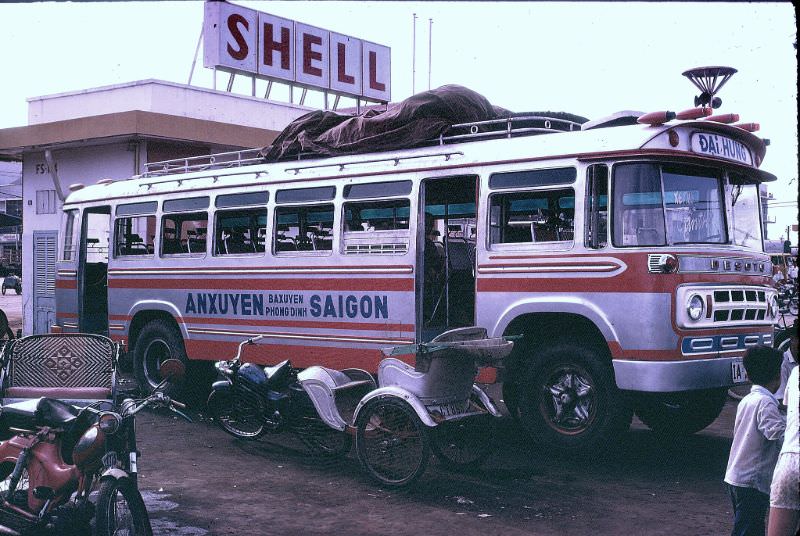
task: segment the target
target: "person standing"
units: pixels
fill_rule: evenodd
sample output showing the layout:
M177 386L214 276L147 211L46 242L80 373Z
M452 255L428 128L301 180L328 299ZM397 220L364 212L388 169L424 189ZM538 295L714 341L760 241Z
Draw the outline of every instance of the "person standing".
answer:
M743 397L737 408L732 444L724 480L733 505L734 515L734 525L730 536L763 536L765 532L765 519L769 506L770 483L784 436L786 423L774 394L779 389L782 354L777 350L763 345L749 349L745 354L743 360L744 367L753 384L750 393Z
M800 528L800 402L798 368L794 367L789 377L785 393L784 402L787 408L786 434L774 473L770 493L770 506L768 528L768 536L795 536Z

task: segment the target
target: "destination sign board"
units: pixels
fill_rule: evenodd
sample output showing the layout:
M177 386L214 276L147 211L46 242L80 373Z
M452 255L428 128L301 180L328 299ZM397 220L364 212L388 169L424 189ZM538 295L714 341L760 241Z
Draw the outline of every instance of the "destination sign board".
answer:
M385 46L222 1L210 0L205 2L203 39L204 43L204 67L247 75L379 102L389 102L391 97L391 49Z

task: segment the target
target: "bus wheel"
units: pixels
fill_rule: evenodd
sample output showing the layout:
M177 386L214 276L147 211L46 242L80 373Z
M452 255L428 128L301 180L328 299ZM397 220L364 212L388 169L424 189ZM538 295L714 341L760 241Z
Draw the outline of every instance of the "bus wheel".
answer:
M166 360L172 358L178 359L188 366L188 361L181 336L174 327L164 320L153 320L146 324L140 333L134 348L134 371L139 387L143 394L150 393L162 380L159 370L161 363ZM184 393L185 378L178 382L172 382L164 389L165 393L172 397L181 397Z
M689 435L704 429L714 421L720 414L726 401L728 389L724 388L674 393L643 393L637 396L636 413L640 420L656 433L675 435Z
M537 349L524 376L524 382L519 386L518 399L520 420L537 442L560 451L587 451L599 446L608 445L611 438L629 427L633 413L624 394L617 389L611 364L594 349L566 343L550 347Z

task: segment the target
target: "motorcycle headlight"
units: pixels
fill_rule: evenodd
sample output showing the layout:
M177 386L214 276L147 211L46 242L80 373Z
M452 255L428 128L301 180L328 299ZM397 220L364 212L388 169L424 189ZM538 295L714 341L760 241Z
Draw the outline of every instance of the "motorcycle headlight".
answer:
M111 435L115 433L119 430L121 423L121 418L117 413L107 412L101 414L98 421L98 426L101 431L108 435Z
M700 295L694 294L689 298L687 305L687 312L690 318L695 321L700 319L704 311L704 301Z

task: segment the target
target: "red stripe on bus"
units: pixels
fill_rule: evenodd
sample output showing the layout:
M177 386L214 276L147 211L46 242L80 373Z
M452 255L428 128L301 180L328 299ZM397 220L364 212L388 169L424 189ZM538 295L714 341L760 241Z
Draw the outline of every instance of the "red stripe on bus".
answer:
M55 288L60 289L77 289L77 279L59 279L61 278L55 280Z
M377 371L378 364L384 356L379 349L350 348L297 345L257 344L244 350L243 361L261 364L274 364L286 359L290 359L293 366L303 368L315 365L320 365L338 369L347 368L360 368L373 372ZM205 340L185 340L185 346L189 359L212 360L230 359L236 354L239 342L235 341Z
M413 270L413 266L409 265L359 265L349 266L291 265L269 266L262 265L254 266L247 266L235 265L237 266L217 267L204 267L200 268L186 267L114 268L108 270L112 273L141 272L200 272L204 273L227 272L238 270L244 271L251 270L283 270L287 269L298 270L338 270L347 271L363 269L404 269Z
M184 317L176 321L191 327L196 327L203 324L224 325L251 326L295 327L325 329L346 330L385 331L415 332L414 324L390 323L378 323L303 321L246 319L219 317L212 318L194 317ZM125 319L130 321L130 316Z
M414 278L384 278L376 279L342 278L336 279L326 278L286 279L267 278L263 279L241 277L236 279L205 279L201 281L188 281L184 279L147 278L127 279L114 278L109 280L109 288L160 289L203 290L318 290L343 291L414 291Z
M77 313L69 312L57 312L56 314L56 318L77 318L78 314Z

